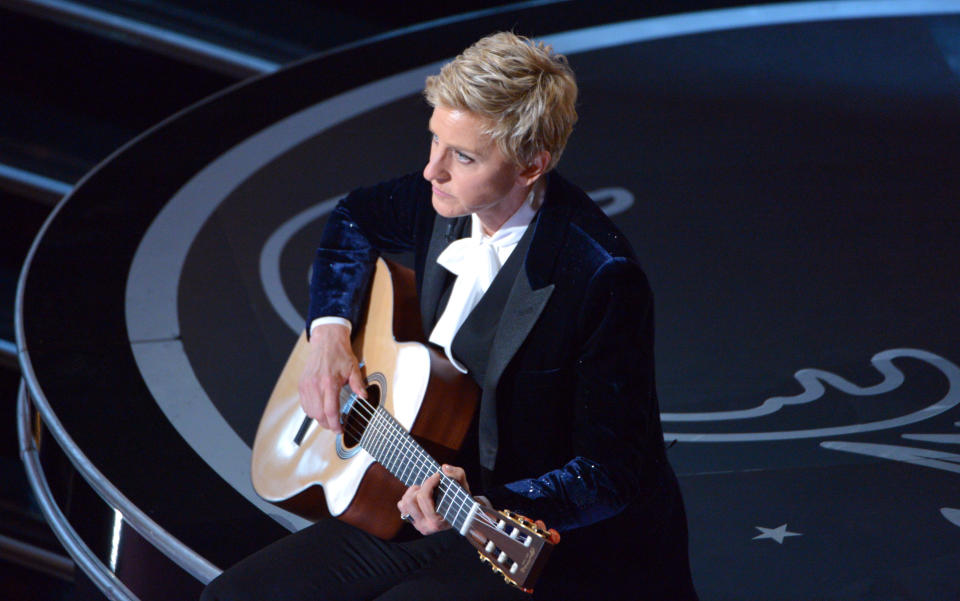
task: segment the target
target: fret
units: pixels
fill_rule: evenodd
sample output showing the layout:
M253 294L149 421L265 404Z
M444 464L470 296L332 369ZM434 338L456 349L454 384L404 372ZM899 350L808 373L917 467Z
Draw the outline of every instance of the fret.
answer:
M397 442L391 432L389 416L385 411L377 411L377 421L378 433L382 439L383 454L386 459L386 466L390 472L396 475L396 472L402 458Z
M374 413L369 422L366 432L372 439L372 443L367 450L381 463L385 463L385 454L384 439L380 434L378 424L379 417L377 413Z
M455 482L451 481L446 483L445 489L443 492L443 498L441 501L445 507L444 508L443 515L447 518L451 518L456 515L455 504L458 490L460 487Z
M437 499L436 506L437 512L445 517L447 516L450 504L450 497L451 481L446 478L442 478L437 488Z
M415 479L416 473L416 467L415 463L404 448L404 452L406 460L400 471L399 479L409 486L412 484Z
M458 529L462 527L469 519L474 512L474 508L479 506L479 503L470 497L465 497L461 505L460 510L455 520L458 525Z
M422 453L419 448L411 446L412 467L410 479L412 483L420 484L438 470L432 469L428 462L426 462Z
M439 469L424 457L422 453L419 453L416 460L414 478L419 483L425 480Z
M383 414L379 411L375 413L371 423L378 440L377 447L378 459L389 471L392 465L393 455L393 446L389 437L384 434L385 427Z
M398 430L396 422L384 411L384 424L385 436L388 440L394 455L394 463L391 472L403 482L407 482L404 476L410 465L410 459L409 454L404 444L404 431Z
M365 447L373 456L379 460L382 456L382 439L379 435L377 425L376 427L377 415L375 412L371 417L365 430L365 436L369 438L370 442Z
M402 454L393 440L387 438L387 442L386 445L388 450L386 451L387 459L386 466L387 464L388 469L392 474L397 475L399 469L402 465Z
M457 503L457 491L451 491L449 494L451 500L447 509L444 515L446 520L452 525L459 529L459 527L462 521L459 517L461 513L459 503Z
M463 517L464 497L455 493L461 492L458 490L453 493L456 495L454 499L455 503L451 503L452 516L451 523L458 523L462 521Z
M414 458L411 458L410 467L410 471L406 481L407 481L408 485L420 484L429 476L418 462L418 459Z
M377 456L373 449L377 441L376 440L374 430L368 426L364 430L359 441L360 446L373 456L376 460Z
M470 509L475 503L475 501L461 489L456 499L455 508L455 514L452 522L462 524L468 514Z
M411 484L421 484L430 476L436 472L431 472L419 465L415 465L413 469L409 479Z
M395 475L402 459L398 445L394 437L390 437L390 415L380 407L375 410L368 423L361 445L368 452L391 473Z
M455 515L454 510L454 505L457 499L457 487L450 483L444 489L442 502L444 506L443 513L444 517L451 517Z
M391 448L394 450L397 461L392 467L391 471L396 477L409 486L411 483L408 474L412 466L408 449L407 439L409 436L389 413L382 411L384 436L390 441Z

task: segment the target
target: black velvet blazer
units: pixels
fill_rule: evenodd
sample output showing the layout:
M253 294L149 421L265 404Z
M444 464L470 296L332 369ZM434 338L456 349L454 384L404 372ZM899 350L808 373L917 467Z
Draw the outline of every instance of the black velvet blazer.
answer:
M478 448L480 463L494 472L493 486L483 492L495 504L541 520L562 532L607 533L612 530L641 544L644 555L675 546L686 566L685 520L676 480L666 460L654 379L652 296L649 285L626 238L586 194L555 173L549 173L543 205L530 227L536 228L521 269L508 298L489 363L481 401L481 422L493 423L493 444ZM452 221L436 215L431 205L431 186L417 173L351 193L336 208L325 227L315 262L308 321L323 315L342 316L356 322L378 252L413 251L424 326L428 333L437 319L436 309L446 275L435 259L448 243ZM582 528L603 521L603 528Z

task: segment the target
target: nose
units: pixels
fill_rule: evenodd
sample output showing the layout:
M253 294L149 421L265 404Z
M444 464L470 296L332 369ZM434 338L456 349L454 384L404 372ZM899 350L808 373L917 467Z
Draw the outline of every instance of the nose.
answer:
M447 180L448 174L443 162L444 153L439 149L437 144L432 144L429 159L423 171L423 176L426 180L443 182Z

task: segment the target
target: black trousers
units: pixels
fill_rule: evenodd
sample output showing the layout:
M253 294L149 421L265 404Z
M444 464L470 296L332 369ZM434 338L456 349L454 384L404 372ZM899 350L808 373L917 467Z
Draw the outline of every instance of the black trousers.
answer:
M688 560L686 517L673 475L642 502L632 503L616 517L563 533L535 587L532 597L505 583L502 578L481 563L474 548L456 532L450 530L424 538L407 525L395 541L383 541L331 517L280 540L236 564L210 583L200 601L370 601L403 600L432 601L697 601Z
M201 597L201 601L321 601L454 600L499 601L529 600L530 596L505 583L502 577L480 562L476 550L456 532L451 530L425 537L415 533L400 542L383 541L336 519L327 519L278 541L243 560L223 573L208 586Z

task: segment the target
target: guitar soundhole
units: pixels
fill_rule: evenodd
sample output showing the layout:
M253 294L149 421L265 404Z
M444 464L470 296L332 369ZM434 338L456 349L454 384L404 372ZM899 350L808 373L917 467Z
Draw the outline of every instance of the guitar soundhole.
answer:
M359 444L360 439L373 412L381 403L381 389L380 382L375 377L371 377L368 383L366 401L358 400L352 405L343 422L343 446L347 449L351 449Z

